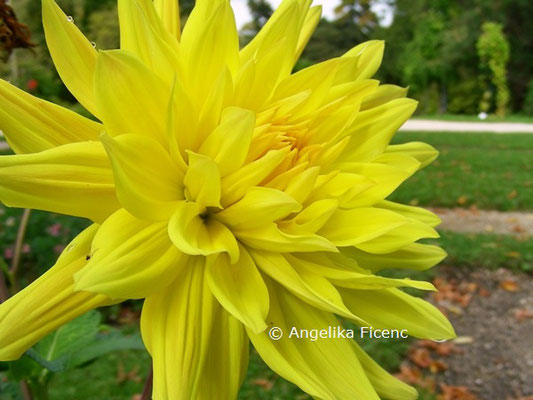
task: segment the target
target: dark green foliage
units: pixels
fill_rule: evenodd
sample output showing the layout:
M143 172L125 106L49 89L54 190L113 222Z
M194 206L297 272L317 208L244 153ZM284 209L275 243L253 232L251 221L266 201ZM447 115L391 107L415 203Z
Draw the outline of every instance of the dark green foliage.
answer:
M533 116L533 79L530 79L528 87L526 97L525 97L523 110L525 114Z

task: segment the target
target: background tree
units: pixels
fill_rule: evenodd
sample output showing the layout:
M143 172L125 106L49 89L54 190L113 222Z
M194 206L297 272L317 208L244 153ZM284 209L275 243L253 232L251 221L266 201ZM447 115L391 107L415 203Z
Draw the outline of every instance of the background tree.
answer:
M504 35L500 24L491 22L487 22L482 25L482 33L476 45L482 71L487 71L486 74L495 89L496 94L495 104L496 102L496 114L504 117L509 100L509 90L507 84L507 64L509 60L509 44ZM489 111L489 108L482 102L481 111Z

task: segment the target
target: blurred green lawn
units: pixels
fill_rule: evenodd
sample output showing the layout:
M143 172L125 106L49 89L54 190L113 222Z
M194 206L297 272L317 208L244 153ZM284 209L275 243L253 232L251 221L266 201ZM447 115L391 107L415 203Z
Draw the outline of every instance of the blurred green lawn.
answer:
M402 143L412 141L421 141L431 144L441 152L439 158L431 165L417 173L400 187L390 198L395 201L425 206L452 207L466 207L474 205L481 209L493 209L502 211L519 210L533 210L533 134L510 134L433 132L429 133L401 132L394 137L394 143Z
M533 123L533 116L514 114L509 115L503 118L493 114L486 116L488 117L484 120L479 119L477 115L451 114L422 114L418 115L414 115L413 119L424 119L449 121L468 122L494 122L517 123Z

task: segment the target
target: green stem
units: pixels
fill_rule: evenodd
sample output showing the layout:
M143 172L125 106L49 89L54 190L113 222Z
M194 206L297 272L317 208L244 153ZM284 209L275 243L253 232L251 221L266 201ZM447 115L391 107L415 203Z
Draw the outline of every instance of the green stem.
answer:
M147 400L151 399L152 395L153 383L153 367L151 367L145 383L145 384L140 400Z
M21 381L20 383L20 387L22 394L24 400L34 400L29 384L25 381Z
M13 286L12 289L14 293L18 292L18 286L17 275L20 265L21 258L23 245L30 216L31 213L31 209L25 209L22 216L17 234L14 253L13 260L10 272L11 277Z
M9 292L5 279L5 272L2 267L1 269L2 264L5 264L5 262L1 257L0 260L0 303L2 303L8 299L9 297Z

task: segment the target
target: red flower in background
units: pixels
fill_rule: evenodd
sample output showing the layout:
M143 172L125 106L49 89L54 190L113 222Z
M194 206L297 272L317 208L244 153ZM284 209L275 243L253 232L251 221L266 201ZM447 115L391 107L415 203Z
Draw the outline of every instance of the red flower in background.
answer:
M39 82L35 79L30 79L27 83L27 89L30 91L36 91L39 85Z

